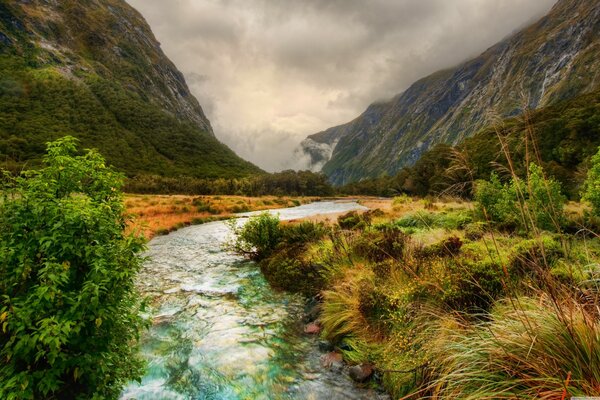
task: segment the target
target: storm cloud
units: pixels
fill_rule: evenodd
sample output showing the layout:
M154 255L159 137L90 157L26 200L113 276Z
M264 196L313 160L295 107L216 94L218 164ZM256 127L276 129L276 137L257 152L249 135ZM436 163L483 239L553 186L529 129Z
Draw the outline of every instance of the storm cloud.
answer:
M450 67L479 53L516 30L545 14L557 0L126 0L145 16L166 53L184 74L192 91L199 100L212 124L217 137L244 158L270 171L303 167L302 160L294 157L294 148L308 135L351 120L359 115L372 102L388 98L403 91L416 80L440 69Z

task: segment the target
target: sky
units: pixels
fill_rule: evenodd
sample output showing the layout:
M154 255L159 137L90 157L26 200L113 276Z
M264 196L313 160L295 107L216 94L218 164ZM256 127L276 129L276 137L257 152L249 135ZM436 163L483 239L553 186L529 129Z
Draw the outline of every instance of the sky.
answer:
M216 136L242 157L271 172L286 169L304 169L307 161L293 152L307 135L356 119L372 102L388 99L403 91L418 79L443 68L448 68L477 55L503 38L544 15L557 0L126 0L145 16L166 54L183 73L192 92L196 96L213 126Z

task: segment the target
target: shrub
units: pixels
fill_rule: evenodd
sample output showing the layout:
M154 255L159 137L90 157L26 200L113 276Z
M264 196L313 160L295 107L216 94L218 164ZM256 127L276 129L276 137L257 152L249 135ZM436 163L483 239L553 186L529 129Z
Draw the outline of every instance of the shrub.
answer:
M511 182L503 185L494 173L490 182L479 181L476 186L475 198L481 210L488 219L505 228L518 228L528 231L538 229L552 231L559 231L565 220L563 209L566 199L561 192L560 184L554 180L545 178L542 168L532 163L529 168L529 174L527 182L515 177Z
M282 239L282 233L281 224L279 218L266 212L251 218L240 228L234 227L233 229L236 236L234 247L235 251L245 254L254 259L261 260L271 255L276 247ZM232 224L237 223L233 219Z
M548 270L556 261L565 255L560 243L549 236L542 236L538 238L525 240L518 243L512 250L510 257L510 264L513 269L520 273L530 274L530 273L542 270Z
M59 398L66 399L117 398L125 382L141 378L143 364L135 346L144 323L140 315L140 298L134 287L134 278L142 263L143 240L124 234L125 221L121 193L122 177L106 167L101 156L91 150L82 156L76 156L76 139L68 137L49 144L42 170L28 172L3 191L0 203L0 356L0 398L9 399Z
M387 225L380 225L363 233L353 241L353 249L356 254L363 257L372 262L381 262L390 258L398 260L403 257L404 250L409 238L399 227Z
M583 199L587 201L591 204L593 212L596 216L600 216L600 148L598 152L592 159L592 166L588 172L587 179L584 184L585 190L584 194Z
M325 236L330 230L322 223L316 223L309 221L303 221L299 223L282 224L281 229L282 238L288 245L302 245L319 240Z
M286 290L295 293L301 293L309 297L314 296L320 292L324 285L323 268L320 264L302 261L293 250L279 252L261 262L261 269L270 284L279 289Z
M342 229L351 230L357 230L364 229L371 224L371 214L367 212L361 214L355 211L352 211L338 217L338 224Z
M503 228L507 228L514 229L522 224L522 219L516 206L517 195L514 191L513 187L509 185L503 185L496 174L492 174L490 181L477 181L475 188L475 198L480 209L486 218Z
M450 264L450 270L454 279L453 285L443 293L443 301L453 309L460 310L467 310L480 311L484 309L488 309L493 302L504 294L503 275L503 268L497 263L490 260L473 261L465 260L461 260L460 265L454 263Z

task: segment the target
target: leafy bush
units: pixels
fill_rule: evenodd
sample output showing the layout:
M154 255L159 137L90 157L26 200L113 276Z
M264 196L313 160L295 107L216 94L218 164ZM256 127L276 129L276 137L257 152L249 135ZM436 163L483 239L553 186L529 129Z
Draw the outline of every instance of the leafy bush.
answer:
M281 227L282 237L285 242L290 245L302 245L319 240L325 236L330 230L322 223L316 223L309 221L303 221L299 223L295 223L283 224Z
M585 183L585 190L584 194L583 199L589 202L592 206L593 213L597 216L600 216L600 148L598 152L592 159L592 166L588 172L587 179Z
M528 180L524 181L515 177L510 183L502 184L497 176L493 173L490 182L479 181L476 186L475 198L479 205L480 209L489 220L505 228L519 228L527 231L538 229L552 231L558 231L564 223L564 206L566 199L561 192L560 184L554 180L545 178L542 168L532 163L529 168Z
M351 230L356 230L365 228L371 224L371 213L359 213L355 211L351 211L347 213L338 217L338 224L342 229Z
M144 368L135 345L144 322L140 315L140 298L134 287L134 278L142 263L143 241L139 238L124 234L124 209L120 192L121 176L106 167L103 158L93 151L77 157L75 139L67 137L47 145L48 153L44 158L44 168L38 171L29 171L3 190L0 202L0 344L0 399L38 399L43 398L68 399L117 398L124 383L140 378Z
M560 243L549 236L544 235L538 238L525 240L518 243L512 250L510 257L510 266L520 273L524 273L529 274L538 270L545 270L550 268L556 261L565 255Z
M296 293L301 293L309 297L314 296L320 292L324 285L323 268L321 264L300 260L297 253L290 249L289 251L281 251L266 259L261 262L261 270L267 279L274 287Z
M450 230L462 229L472 221L472 217L467 210L457 210L453 211L436 213L433 212L419 211L413 214L407 214L395 222L396 226L403 228L429 229L440 228Z
M235 250L247 255L256 260L261 260L271 255L282 239L282 231L280 221L278 217L270 214L267 211L257 216L251 218L240 228L234 228L234 231L237 236L234 245ZM231 223L235 224L235 220Z
M374 229L367 230L358 237L354 239L352 247L355 253L360 256L364 257L368 260L374 262L381 262L387 259L394 259L398 260L402 258L405 248L409 238L401 229L395 226L386 224L378 226Z
M463 310L473 310L480 311L484 309L488 309L493 302L504 294L503 277L503 272L502 267L497 263L488 259L476 261L461 260L460 265L454 263L450 264L450 271L454 279L451 287L444 291L442 298L445 303L449 305L452 309Z

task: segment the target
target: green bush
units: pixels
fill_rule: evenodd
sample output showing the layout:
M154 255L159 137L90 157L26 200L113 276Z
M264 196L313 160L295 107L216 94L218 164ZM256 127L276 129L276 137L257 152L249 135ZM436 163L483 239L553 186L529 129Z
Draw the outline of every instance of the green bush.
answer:
M402 228L429 229L442 228L442 229L451 230L462 229L467 225L472 222L472 216L468 210L458 210L454 211L444 212L439 213L420 211L413 214L407 214L395 222L395 226Z
M357 230L364 229L371 224L371 213L359 213L355 211L351 211L347 213L338 217L338 224L342 229L349 230Z
M455 263L451 263L449 269L454 279L451 287L444 291L442 298L445 303L455 310L476 310L488 309L493 303L493 302L504 294L504 287L502 282L503 276L503 268L497 263L490 260L471 261L469 260L461 260L460 264Z
M234 245L234 249L239 252L247 255L256 260L261 260L271 255L282 239L282 228L278 216L271 215L267 211L257 216L251 218L240 228L234 228L234 231L237 236ZM232 224L235 224L235 220L233 220Z
M106 167L102 157L91 151L82 156L76 156L76 139L66 137L48 145L43 169L28 172L3 190L0 202L0 375L0 399L84 399L117 398L124 383L140 378L143 372L143 362L138 354L136 344L145 321L140 317L140 298L134 287L134 278L142 263L140 252L144 247L140 238L124 234L125 222L120 187L123 178Z
M479 205L480 209L486 218L504 228L517 228L527 231L538 229L550 231L559 231L565 220L563 207L567 199L562 195L560 184L554 180L545 178L542 168L532 163L529 167L528 181L524 181L518 178L513 179L510 183L502 184L497 176L493 173L490 182L479 181L476 186L475 198Z
M564 252L559 242L549 236L542 236L538 238L525 240L518 243L512 250L509 261L512 268L520 273L530 274L537 271L550 269L556 261L564 257Z
M271 285L279 289L286 290L295 293L301 293L309 297L314 296L319 293L324 286L325 281L323 276L324 268L320 264L302 261L294 251L290 249L289 250L281 251L266 259L261 262L261 270Z
M409 240L409 236L396 226L385 224L387 225L380 225L372 229L367 230L358 237L353 240L352 247L353 251L358 255L365 258L369 261L377 263L389 259L401 260L403 256L406 245Z
M303 245L312 242L314 242L324 237L329 231L329 230L324 223L316 223L309 221L303 221L299 223L282 224L281 229L282 239L289 245Z
M585 190L584 194L583 199L587 201L591 204L593 212L596 216L600 216L600 148L598 152L592 159L592 166L588 172L587 179L585 183Z

